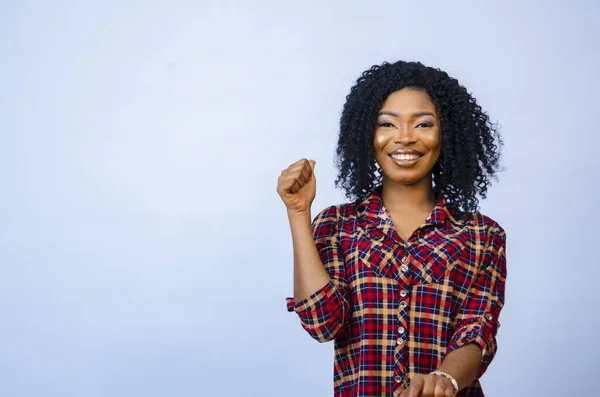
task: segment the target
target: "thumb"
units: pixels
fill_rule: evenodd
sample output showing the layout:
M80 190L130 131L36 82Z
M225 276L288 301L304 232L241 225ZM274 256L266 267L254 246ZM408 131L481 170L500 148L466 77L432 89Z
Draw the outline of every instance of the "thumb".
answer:
M314 171L315 166L316 162L315 160L309 160L309 162L311 166L313 171Z

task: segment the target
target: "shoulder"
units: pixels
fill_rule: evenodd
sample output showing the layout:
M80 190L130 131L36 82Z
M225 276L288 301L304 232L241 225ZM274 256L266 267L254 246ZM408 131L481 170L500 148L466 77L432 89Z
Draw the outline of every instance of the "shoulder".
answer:
M320 211L314 219L313 223L332 222L337 222L335 223L346 221L357 215L356 214L356 203L343 203L329 206Z
M357 213L357 204L352 202L345 203L328 206L319 212L313 220L313 229L319 231L335 229L344 229L356 219Z
M496 221L490 217L486 215L479 212L468 213L466 217L467 224L477 232L485 235L489 237L494 236L504 238L506 234L502 226Z

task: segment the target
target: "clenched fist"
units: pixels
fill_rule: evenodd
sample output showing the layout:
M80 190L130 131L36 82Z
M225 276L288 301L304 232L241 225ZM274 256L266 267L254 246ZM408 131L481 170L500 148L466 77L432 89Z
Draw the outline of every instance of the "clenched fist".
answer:
M316 180L314 172L315 160L302 159L291 165L286 169L283 170L278 180L277 191L288 210L288 214L299 214L303 215L310 214L310 208L316 194Z

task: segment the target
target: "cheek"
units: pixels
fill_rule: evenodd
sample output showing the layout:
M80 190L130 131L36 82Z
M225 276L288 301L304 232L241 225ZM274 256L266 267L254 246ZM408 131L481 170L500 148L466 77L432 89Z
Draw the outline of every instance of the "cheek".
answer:
M432 133L427 135L428 136L423 137L423 143L427 146L430 151L439 153L441 149L441 136L439 132L440 131L432 131Z
M377 151L379 151L383 149L387 143L389 139L385 134L377 132L375 135L374 140L374 146Z

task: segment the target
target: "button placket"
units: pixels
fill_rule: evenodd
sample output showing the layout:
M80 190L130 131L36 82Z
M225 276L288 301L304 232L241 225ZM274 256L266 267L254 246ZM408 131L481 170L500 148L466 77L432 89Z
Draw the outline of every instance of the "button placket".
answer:
M398 332L396 342L396 361L398 368L397 370L401 373L405 370L403 363L405 357L404 352L407 340L406 336L407 328L407 318L408 314L406 310L410 294L407 287L408 277L407 277L410 272L409 262L410 262L407 251L400 261L400 271L403 275L402 277L401 288L399 294L400 299L399 302L399 308L397 314L399 321L397 331ZM404 376L396 375L395 380L396 383L400 384L405 382Z
M408 289L405 284L399 292L400 297L398 313L397 314L399 322L397 330L398 334L396 341L397 348L396 349L396 356L398 360L402 360L403 352L406 345L407 339L407 318L408 314L405 309L408 307L409 293Z
M401 262L401 266L400 269L402 273L407 274L409 271L408 260L408 256L406 255L402 258Z

